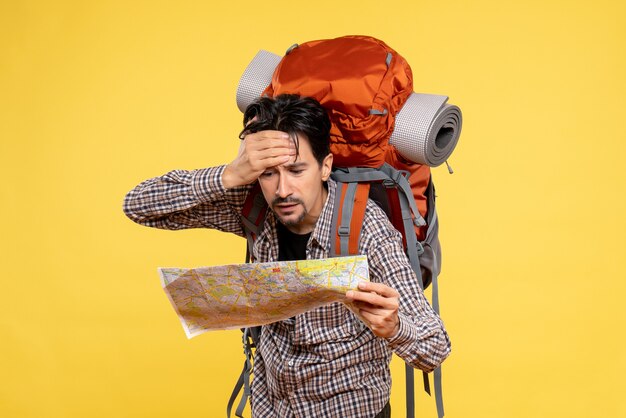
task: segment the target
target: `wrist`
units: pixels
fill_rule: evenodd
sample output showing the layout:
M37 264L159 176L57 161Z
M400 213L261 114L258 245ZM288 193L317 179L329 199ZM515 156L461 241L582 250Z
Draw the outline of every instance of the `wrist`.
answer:
M226 189L231 189L235 187L240 185L237 180L238 177L231 166L231 164L227 164L222 173L221 180L222 186Z
M387 338L393 338L397 336L399 334L400 330L400 320L399 316L396 316L396 320L394 329L393 330Z

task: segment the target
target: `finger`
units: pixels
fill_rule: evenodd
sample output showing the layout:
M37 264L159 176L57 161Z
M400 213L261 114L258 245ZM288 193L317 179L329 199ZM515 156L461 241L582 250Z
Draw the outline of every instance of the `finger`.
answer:
M295 150L296 148L294 144L291 140L285 140L277 138L273 138L257 142L259 143L252 144L252 149L260 151L270 150L274 149Z
M287 163L295 157L292 155L277 155L279 156L264 158L258 158L259 167L259 171L262 171Z
M359 291L348 291L345 296L350 300L358 302L362 302L387 309L396 309L398 305L398 297L385 297L380 295L376 293Z
M251 143L261 147L264 147L281 146L279 145L288 146L290 145L295 147L293 141L287 133L280 131L261 131L255 133L249 134L244 136L244 140Z
M359 290L367 292L374 292L382 296L387 297L399 297L399 293L394 289L387 285L383 283L371 282L367 281L359 282L358 287Z
M377 313L373 313L367 310L361 309L359 312L360 316L365 319L368 324L380 325L394 322L395 317L392 312L386 311L384 315L381 315Z
M355 308L360 310L364 310L374 314L382 315L386 315L391 312L398 311L398 305L392 300L388 307L384 307L379 305L370 303L368 302L355 300L352 303Z
M288 156L292 157L296 155L296 149L291 147L276 146L278 147L271 147L264 149L256 151L261 158L270 158Z
M295 155L288 153L272 152L274 153L252 153L248 154L248 159L251 166L259 170L263 170L281 165L287 163L292 160L295 160Z
M392 314L393 310L381 308L376 306L364 303L360 303L356 305L355 304L355 308L359 310L359 312L366 312L372 315L384 317Z
M253 149L248 149L241 154L248 160L252 166L260 170L286 163L292 159L295 159L296 153L295 148L281 147L277 147L262 149L255 149L251 147Z
M296 149L292 142L288 140L281 140L273 139L258 143L250 143L246 145L246 153L257 159L262 159L286 156L292 157L296 155Z

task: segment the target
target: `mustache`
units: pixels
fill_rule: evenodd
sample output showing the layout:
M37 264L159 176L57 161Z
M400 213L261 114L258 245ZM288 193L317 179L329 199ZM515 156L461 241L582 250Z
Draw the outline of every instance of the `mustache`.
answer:
M285 204L283 203L291 204L302 204L303 202L299 199L289 196L285 198L277 197L272 201L272 206L274 206L278 204Z

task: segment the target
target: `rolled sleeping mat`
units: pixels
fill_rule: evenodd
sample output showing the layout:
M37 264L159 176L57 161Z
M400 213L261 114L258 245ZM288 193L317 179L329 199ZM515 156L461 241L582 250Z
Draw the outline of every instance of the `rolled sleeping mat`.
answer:
M394 130L389 141L398 151L407 160L434 167L438 166L447 160L456 146L460 135L462 124L462 115L459 107L447 103L448 97L444 96L418 93L412 93L396 116ZM246 107L262 94L265 89L271 82L274 71L282 57L264 50L260 50L247 67L239 82L236 95L237 105L241 112L245 111Z
M273 74L282 57L264 50L260 50L247 67L242 76L239 82L236 95L237 106L243 114L248 105L261 96L266 87L270 85L272 80Z
M462 124L462 115L460 110L456 105L447 104L448 97L444 96L416 93L412 93L396 116L394 128L389 141L403 157L411 161L434 167L438 166L445 162L452 153L457 144L460 135Z

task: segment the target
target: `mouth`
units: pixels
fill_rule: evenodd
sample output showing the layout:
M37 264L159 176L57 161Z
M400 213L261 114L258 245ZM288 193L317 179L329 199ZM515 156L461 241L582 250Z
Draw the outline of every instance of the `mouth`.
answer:
M274 206L276 209L284 212L290 211L296 208L297 205L298 207L298 203L285 203L281 204L278 204Z
M278 202L273 205L274 210L279 213L283 215L288 215L295 211L297 207L300 203L299 201L289 201L287 202L282 202L278 203Z

